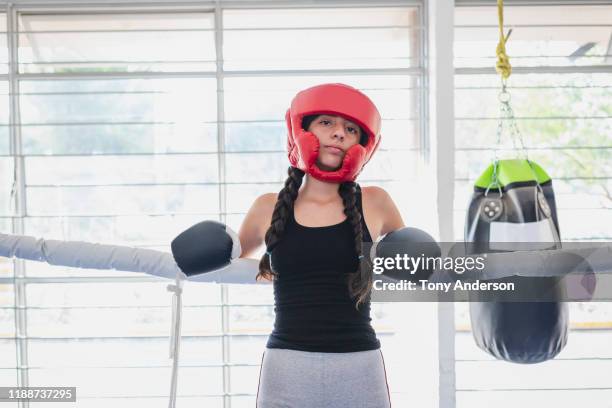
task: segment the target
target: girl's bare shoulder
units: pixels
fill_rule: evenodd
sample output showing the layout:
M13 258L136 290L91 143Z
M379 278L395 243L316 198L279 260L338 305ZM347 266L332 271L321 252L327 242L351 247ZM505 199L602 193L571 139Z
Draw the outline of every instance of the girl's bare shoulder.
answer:
M273 212L275 206L278 199L278 193L274 193L265 193L259 196L255 201L253 205L260 217L260 221L261 221L266 230L270 226Z
M362 201L363 205L373 208L382 207L386 200L390 199L389 195L383 188L376 186L367 186L361 187L362 195Z
M401 228L405 226L400 213L395 203L389 194L384 188L377 186L367 186L362 188L362 199L364 211L374 216L376 220L380 225L380 235L383 235L391 231Z
M265 209L271 211L273 210L276 203L278 199L278 193L274 193L270 192L271 193L265 193L259 196L256 200L256 202L259 201L259 205L260 205Z
M267 193L259 196L255 199L248 211L243 220L238 234L240 239L242 250L243 252L241 256L246 257L252 256L264 242L265 234L271 224L271 220L277 194L275 193Z

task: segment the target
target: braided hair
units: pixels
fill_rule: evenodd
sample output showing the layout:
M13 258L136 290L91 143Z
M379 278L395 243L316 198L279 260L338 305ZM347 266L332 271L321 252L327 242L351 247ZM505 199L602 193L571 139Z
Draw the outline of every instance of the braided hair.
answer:
M277 245L283 235L290 213L293 209L294 204L305 173L300 169L293 167L289 167L288 172L288 177L285 182L284 186L280 191L273 212L270 226L266 232L265 237L266 252L259 262L259 272L256 279L262 277L269 280L277 278L277 272L273 271L270 264L270 255L269 251Z
M347 274L347 283L350 296L356 300L356 308L367 300L373 283L372 270L367 266L366 256L362 256L362 243L363 237L362 218L357 206L357 182L344 182L340 184L338 192L342 199L344 206L344 212L353 229L355 251L359 260L359 266L357 271ZM273 212L270 226L265 235L266 252L261 259L259 265L259 272L256 279L262 277L269 280L278 278L278 273L272 270L270 262L270 252L282 238L290 213L293 209L305 172L295 167L288 167L288 177L279 193ZM305 130L318 115L312 115L304 118L302 126ZM361 136L360 144L365 145L368 136L361 130Z

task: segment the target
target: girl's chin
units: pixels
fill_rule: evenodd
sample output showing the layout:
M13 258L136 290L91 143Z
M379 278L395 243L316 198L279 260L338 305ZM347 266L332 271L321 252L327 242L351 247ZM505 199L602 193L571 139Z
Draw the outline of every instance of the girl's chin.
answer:
M319 169L323 171L333 171L338 170L341 166L342 162L338 163L334 165L329 165L324 163L320 161L317 161L316 164Z

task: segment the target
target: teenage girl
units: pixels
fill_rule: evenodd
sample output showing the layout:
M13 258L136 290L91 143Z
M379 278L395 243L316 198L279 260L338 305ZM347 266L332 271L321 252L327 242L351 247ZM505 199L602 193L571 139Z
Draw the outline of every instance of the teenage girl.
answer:
M380 140L380 115L369 98L354 88L340 84L325 84L304 90L296 95L287 114L289 159L291 164L284 187L279 193L263 194L255 200L245 218L239 232L243 258L251 256L264 243L267 251L260 261L258 279L273 280L275 307L275 323L263 354L257 396L257 407L262 408L385 408L391 405L383 357L370 317L371 269L363 267L362 242L374 242L378 237L405 226L397 207L385 189L374 186L361 188L354 180L375 151Z

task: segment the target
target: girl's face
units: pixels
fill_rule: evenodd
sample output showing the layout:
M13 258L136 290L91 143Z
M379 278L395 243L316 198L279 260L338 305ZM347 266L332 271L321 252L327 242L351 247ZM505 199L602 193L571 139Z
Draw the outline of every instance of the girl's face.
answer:
M358 125L340 116L328 115L318 115L312 122L306 130L313 133L319 139L320 147L316 165L323 171L333 171L339 169L347 150L352 146L360 142L361 135L361 131Z

